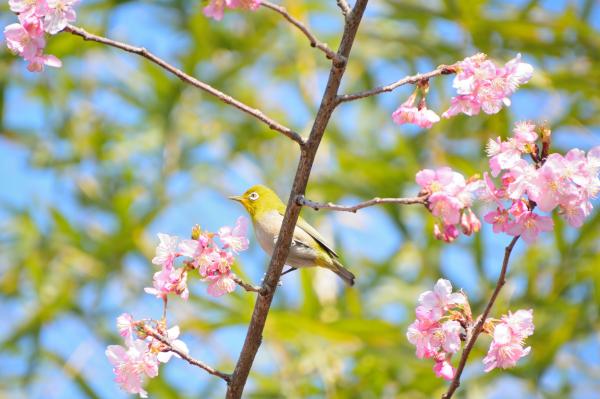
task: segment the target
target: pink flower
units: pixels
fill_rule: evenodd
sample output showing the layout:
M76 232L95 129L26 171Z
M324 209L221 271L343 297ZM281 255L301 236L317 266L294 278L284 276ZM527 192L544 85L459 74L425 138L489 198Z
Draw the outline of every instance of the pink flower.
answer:
M466 186L465 178L460 174L447 167L442 167L435 170L425 169L418 172L415 177L416 182L424 190L434 193L439 191L443 191L450 194L456 194L463 188Z
M224 14L224 9L227 8L232 9L236 8L240 8L255 11L261 4L261 0L212 0L207 6L203 8L203 12L207 17L212 18L218 21L221 20Z
M236 254L247 249L249 245L249 242L246 236L247 232L247 226L248 220L243 217L239 217L234 228L227 226L220 228L218 233L220 239L224 244L223 248L230 248Z
M463 212L460 219L462 231L464 235L470 235L477 232L481 229L481 223L480 221L470 208L466 208Z
M182 341L178 339L180 333L180 329L178 326L174 326L167 330L165 336L172 348L176 349L185 354L190 354L187 345ZM166 363L170 360L172 356L180 357L177 353L170 351L165 351L161 350L157 355L157 360L162 363ZM165 346L161 342L155 341L158 345L159 349Z
M488 372L496 368L502 368L504 369L514 367L519 359L529 354L531 348L529 347L525 348L520 344L516 342L510 342L506 344L499 344L493 341L487 354L483 361L485 367L483 371Z
M470 95L459 95L451 99L451 104L448 110L443 113L442 116L447 119L458 114L463 113L469 116L477 115L480 111L481 107L480 103L476 99L476 98Z
M55 34L63 30L69 22L74 22L76 18L76 13L73 7L78 3L78 0L47 0L48 9L44 16L44 30L50 34Z
M514 223L507 229L507 233L513 236L521 236L526 243L533 243L541 232L547 232L552 231L554 226L551 217L542 216L530 211L528 211L517 217Z
M509 328L511 334L514 339L522 340L532 335L534 331L533 316L533 312L530 308L529 310L519 310L513 314L509 311L508 315L502 315L501 322Z
M488 223L493 225L493 232L495 233L506 232L512 223L510 216L507 210L501 207L497 207L496 210L488 213L484 217L484 221Z
M207 276L204 280L210 282L207 291L209 295L216 297L222 296L223 295L234 291L236 287L236 283L233 279L234 275L230 272L226 272Z
M147 377L152 379L158 375L158 362L155 354L149 351L148 343L140 339L136 339L130 343L128 347L124 347L119 345L109 345L105 353L108 359L113 366L113 371L116 376L115 381L120 385L122 389L130 393L136 393L143 398L147 398L147 393L142 387Z
M174 260L179 254L177 250L178 246L179 237L161 233L158 233L158 237L160 242L156 249L156 256L152 259L152 263L156 265L162 266L169 269L173 267Z
M457 305L461 305L467 303L464 294L458 292L456 293L452 293L452 286L449 280L443 279L438 279L432 291L425 291L420 295L418 300L423 309L427 310L431 310L442 315L447 310Z
M513 130L514 136L514 140L517 148L518 148L523 152L530 152L528 147L535 143L538 138L538 135L535 131L535 124L528 121L524 121L520 122L517 122Z
M117 328L121 337L128 338L132 337L135 325L135 321L131 315L127 313L122 313L117 319Z
M452 354L458 352L460 349L461 344L460 335L463 330L459 322L454 320L449 320L441 325L441 332L443 335L443 340L442 347L445 352Z
M442 192L434 192L429 198L429 208L434 216L440 217L445 225L453 225L458 223L460 219L460 212L464 205L455 197Z
M180 296L183 300L189 298L189 291L187 285L187 272L185 268L178 268L176 269L165 267L160 271L155 273L153 277L153 287L147 287L143 289L146 293L154 295L158 298L165 298L170 292Z
M442 228L437 222L434 226L434 237L439 240L449 243L453 242L459 235L459 230L453 225L442 225Z
M416 346L416 356L419 358L433 358L440 348L442 335L438 333L440 331L438 323L429 319L421 319L417 318L408 328L406 335L409 342Z
M239 8L246 9L254 11L259 8L261 4L261 0L229 0L230 5L228 6L231 8Z
M400 106L397 110L393 112L392 117L393 121L397 124L415 124L423 128L430 128L435 123L439 122L440 118L436 113L425 106L418 108L414 106L414 96L411 96L407 101Z
M11 11L20 15L18 17L27 18L32 16L37 17L43 17L47 10L47 4L45 0L9 0L8 2Z
M538 178L539 180L538 171L534 165L528 163L522 159L510 167L510 179L512 180L506 190L508 197L515 200L520 199L523 195L527 194L530 196L536 194L539 189L538 186Z
M495 178L499 174L501 170L508 170L515 166L521 159L521 152L514 142L502 142L499 137L495 140L490 139L486 147L486 151L490 159L489 163L492 174Z
M520 55L506 63L504 67L498 67L492 62L488 60L486 54L478 54L457 63L458 71L454 79L453 84L457 91L458 95L452 99L450 108L441 116L448 118L459 113L470 115L478 114L482 110L488 114L496 114L504 105L509 106L511 102L508 97L522 84L526 83L531 77L533 70L530 64L520 62Z
M40 29L39 24L31 23L23 25L17 23L13 23L5 27L4 31L4 35L6 39L7 46L11 52L22 57L27 61L29 61L37 56L38 53L44 49L45 45L44 32Z
M530 351L530 347L524 348L523 343L524 339L533 334L534 330L532 310L519 310L513 314L509 312L509 314L502 317L499 323L495 326L492 334L493 340L487 355L483 360L485 367L485 372L488 372L495 368L507 368L514 367L519 359L527 355Z
M219 21L223 18L224 13L224 9L228 2L227 0L212 0L207 6L203 8L203 12L207 17L212 18Z
M442 378L450 382L454 377L456 370L446 359L439 361L437 359L433 369L437 377Z

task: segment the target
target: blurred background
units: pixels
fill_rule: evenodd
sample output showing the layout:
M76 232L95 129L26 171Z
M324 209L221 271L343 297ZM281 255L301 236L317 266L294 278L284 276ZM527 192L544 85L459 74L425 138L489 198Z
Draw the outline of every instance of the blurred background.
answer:
M156 268L150 264L160 231L186 237L194 223L213 231L244 214L240 206L225 199L256 183L266 183L287 197L299 156L295 144L253 119L169 75L142 59L64 33L49 39L48 53L61 57L65 67L34 75L2 45L0 49L0 304L0 398L123 398L104 354L105 346L120 342L114 318L126 310L138 318L160 318L161 302L143 292ZM454 117L426 130L392 124L391 112L410 95L412 87L340 106L333 116L317 158L306 194L310 199L350 203L378 196L409 196L417 193L413 175L422 168L449 165L468 176L487 169L483 149L488 138L508 135L515 120L547 121L553 130L555 152L600 145L600 4L596 1L374 1L369 5L341 88L345 92L367 89L483 51L502 63L519 53L535 67L534 78L512 97L513 105L494 116ZM474 312L479 313L498 275L503 249L510 237L493 234L487 225L477 236L446 245L432 239L432 217L420 207L381 206L350 214L305 209L302 214L335 242L345 264L357 275L357 287L348 290L328 271L306 270L286 276L269 315L265 336L245 393L247 398L438 398L448 384L434 377L430 360L417 360L405 337L418 295L443 276L468 293ZM327 78L329 62L277 14L263 8L254 13L229 11L220 23L203 17L199 1L83 1L79 7L77 26L147 48L186 71L307 135ZM531 247L519 241L511 263L508 282L492 312L495 316L521 308L533 308L536 332L529 340L533 352L512 370L483 373L482 360L490 340L483 336L471 357L458 398L600 398L600 214L596 211L582 228L574 231L555 218L557 229ZM192 276L190 300L171 300L170 324L179 324L192 355L229 373L234 367L254 304L254 295L239 291L218 299L206 296L206 285ZM147 387L152 398L220 398L225 392L224 382L175 359ZM282 2L295 17L308 22L320 38L336 49L343 21L334 1L289 1ZM235 272L258 284L269 262L251 235L251 249L242 255ZM453 94L451 76L433 79L429 105L441 115ZM0 6L2 26L16 21L5 2Z

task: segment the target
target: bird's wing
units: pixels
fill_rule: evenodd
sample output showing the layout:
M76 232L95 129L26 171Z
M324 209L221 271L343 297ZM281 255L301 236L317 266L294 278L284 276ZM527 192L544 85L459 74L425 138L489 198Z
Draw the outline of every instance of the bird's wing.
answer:
M315 228L313 228L310 224L300 217L299 217L295 227L299 228L309 235L316 241L320 244L322 248L328 252L331 255L339 259L339 256L332 247L318 232ZM284 212L279 213L283 216Z

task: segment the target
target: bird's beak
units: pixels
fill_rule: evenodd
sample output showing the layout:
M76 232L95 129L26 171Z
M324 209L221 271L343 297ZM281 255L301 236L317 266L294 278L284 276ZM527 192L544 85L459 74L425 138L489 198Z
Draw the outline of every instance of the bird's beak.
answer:
M239 196L229 196L228 199L242 203L243 201L243 197Z

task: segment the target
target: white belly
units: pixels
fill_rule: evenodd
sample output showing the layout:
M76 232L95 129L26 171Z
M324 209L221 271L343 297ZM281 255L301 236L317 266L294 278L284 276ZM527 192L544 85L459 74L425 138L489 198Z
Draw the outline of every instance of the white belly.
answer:
M275 239L278 235L283 217L276 210L261 218L261 222L254 222L254 229L257 240L259 244L268 255L272 256L273 251L275 244ZM287 265L298 268L316 266L315 262L317 255L315 251L309 247L293 240L288 257L286 261ZM308 236L304 231L296 227L294 238ZM316 245L316 242L309 242L308 244Z

